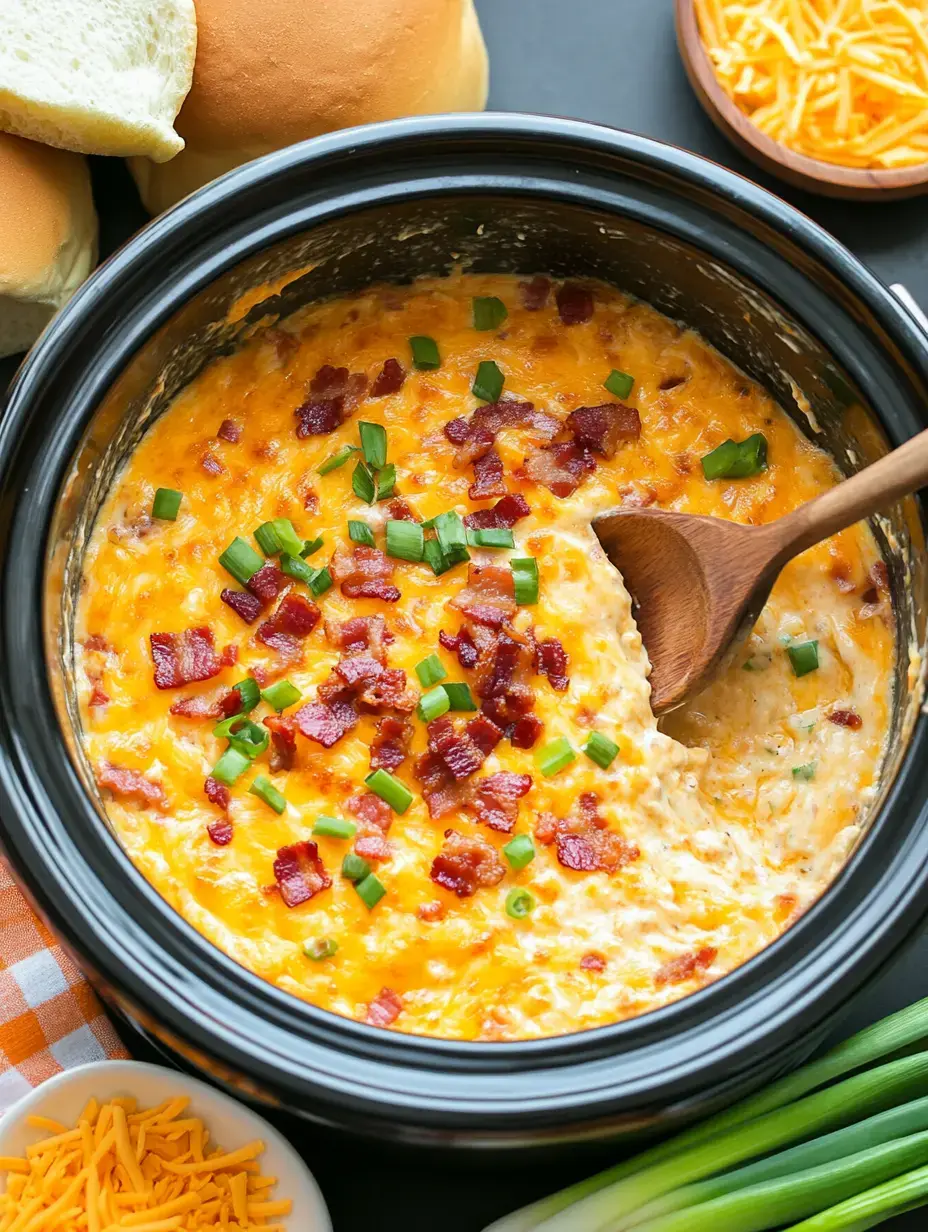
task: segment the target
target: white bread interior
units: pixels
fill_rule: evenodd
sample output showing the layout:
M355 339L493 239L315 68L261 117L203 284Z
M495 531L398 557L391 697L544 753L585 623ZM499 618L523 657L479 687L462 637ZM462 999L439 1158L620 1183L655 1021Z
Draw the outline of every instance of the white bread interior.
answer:
M191 84L196 47L196 18L193 0L0 0L0 129L68 150L117 156L145 155L158 162L173 157L184 145L172 125Z
M218 176L262 154L335 129L408 115L479 110L485 106L488 87L487 53L472 0L262 0L197 0L198 48L193 84L176 123L186 144L179 156L160 166L147 159L132 159L130 165L148 211L156 214Z

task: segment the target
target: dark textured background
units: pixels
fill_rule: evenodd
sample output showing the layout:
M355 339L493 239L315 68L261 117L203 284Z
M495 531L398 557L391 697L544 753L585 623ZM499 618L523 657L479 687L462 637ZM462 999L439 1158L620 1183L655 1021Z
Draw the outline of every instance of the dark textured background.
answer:
M925 200L862 205L831 201L780 188L757 172L717 134L691 94L677 56L670 0L476 0L492 57L491 107L495 110L540 112L580 118L625 128L688 148L763 182L827 227L888 282L903 281L922 304L928 307L928 207ZM518 1165L513 1159L447 1162L420 1154L395 1155L379 1145L351 1143L308 1128L293 1118L277 1118L282 1130L302 1149L325 1193L337 1232L438 1232L479 1232L492 1218L580 1177L615 1155L574 1157L557 1164ZM856 1007L842 1028L842 1035L928 993L928 938L922 936ZM95 160L94 172L104 255L124 241L145 219L125 169L115 161ZM885 1225L890 1232L925 1232L928 1215L916 1212ZM160 1058L128 1034L127 1041L139 1057ZM13 362L0 363L0 383L13 372Z

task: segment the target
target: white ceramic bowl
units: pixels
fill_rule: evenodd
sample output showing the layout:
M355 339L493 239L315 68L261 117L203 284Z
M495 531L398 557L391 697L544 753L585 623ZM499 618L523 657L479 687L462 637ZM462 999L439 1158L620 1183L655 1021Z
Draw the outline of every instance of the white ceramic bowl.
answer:
M260 1137L267 1145L260 1162L264 1173L280 1178L273 1196L293 1199L293 1214L282 1222L294 1232L332 1232L331 1221L317 1184L298 1154L278 1131L249 1108L207 1084L172 1069L131 1061L108 1061L79 1066L59 1074L22 1098L0 1118L0 1155L22 1155L28 1145L46 1136L48 1132L31 1128L24 1122L27 1115L44 1115L71 1125L92 1096L103 1102L116 1096L135 1097L143 1107L154 1107L173 1094L190 1096L192 1114L201 1117L210 1132L212 1141L230 1151Z

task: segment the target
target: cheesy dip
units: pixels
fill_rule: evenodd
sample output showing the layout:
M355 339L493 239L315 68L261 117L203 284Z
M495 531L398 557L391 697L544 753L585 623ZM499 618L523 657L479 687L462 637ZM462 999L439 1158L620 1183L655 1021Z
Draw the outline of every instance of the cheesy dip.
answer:
M738 661L692 704L657 723L649 705L648 663L625 587L590 529L591 516L619 505L650 505L758 524L780 516L837 482L836 470L768 396L699 338L641 303L603 285L459 274L313 305L206 368L147 433L106 499L87 554L77 633L84 743L113 826L132 859L167 901L208 939L262 978L322 1008L382 1027L463 1040L519 1040L595 1027L657 1008L718 978L764 948L826 888L855 844L876 789L889 720L893 644L885 567L864 524L806 552L786 568Z

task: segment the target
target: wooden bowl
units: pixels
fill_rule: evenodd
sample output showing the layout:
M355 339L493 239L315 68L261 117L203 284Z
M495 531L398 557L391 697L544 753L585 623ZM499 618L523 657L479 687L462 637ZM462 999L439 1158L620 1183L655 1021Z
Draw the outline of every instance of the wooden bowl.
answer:
M714 68L700 34L694 0L675 0L677 41L687 76L704 109L722 133L756 164L773 175L805 190L829 196L862 200L903 198L928 192L928 162L900 169L873 170L847 167L802 155L775 141L760 131L727 94L717 79Z

